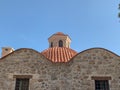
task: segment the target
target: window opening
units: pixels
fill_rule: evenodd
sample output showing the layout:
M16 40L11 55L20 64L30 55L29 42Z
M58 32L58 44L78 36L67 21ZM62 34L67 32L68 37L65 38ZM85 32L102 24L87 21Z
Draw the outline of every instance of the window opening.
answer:
M59 47L63 47L63 41L61 40L59 40Z
M29 90L29 79L27 78L21 78L23 79L19 78L16 78L16 83L15 90Z
M53 43L52 41L50 47L53 47Z
M95 80L95 90L109 90L109 87L108 80Z

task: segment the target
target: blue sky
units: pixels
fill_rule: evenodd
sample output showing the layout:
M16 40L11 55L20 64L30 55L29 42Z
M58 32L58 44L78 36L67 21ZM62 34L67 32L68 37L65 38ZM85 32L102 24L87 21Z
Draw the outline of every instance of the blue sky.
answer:
M87 49L95 47L100 47L105 48L119 55L120 55L120 24L119 19L117 15L119 11L118 9L118 5L120 2L119 0L0 0L0 47L10 46L16 49L23 48L31 48L41 52L42 51L47 48L48 48L48 43L47 39L53 34L57 32L62 32L69 35L72 39L71 48L77 51L78 52L80 52Z

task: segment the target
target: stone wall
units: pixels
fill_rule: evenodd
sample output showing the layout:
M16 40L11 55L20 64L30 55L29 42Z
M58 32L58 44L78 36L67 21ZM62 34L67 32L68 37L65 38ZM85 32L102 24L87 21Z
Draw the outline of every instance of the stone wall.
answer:
M92 77L111 77L111 81L110 79L109 82L110 90L119 90L120 88L120 57L111 52L108 51L104 49L99 49L100 48L96 49L91 49L78 54L72 61L73 62L71 66L72 68L72 73L73 77L72 77L74 81L72 82L74 83L73 86L75 89L76 90L95 90L94 79L93 81ZM79 88L81 89L78 89Z
M41 54L31 49L19 49L5 57L1 58L0 65L0 90L15 90L16 75L17 76L32 76L30 79L30 81L29 90L95 90L94 80L92 78L93 76L98 77L111 77L111 80L109 80L110 88L110 90L119 90L120 86L120 57L106 50L102 49L92 49L84 51L75 56L70 62L66 63L54 63L49 60L46 58Z

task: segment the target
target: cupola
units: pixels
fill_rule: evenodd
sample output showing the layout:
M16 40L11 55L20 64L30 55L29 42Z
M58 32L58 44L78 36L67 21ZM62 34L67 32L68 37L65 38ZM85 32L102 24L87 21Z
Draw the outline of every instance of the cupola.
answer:
M49 43L49 47L65 47L70 48L71 39L70 38L68 35L62 33L62 32L58 32L52 35L52 36L48 38Z
M65 34L62 33L62 32L58 32L52 35L52 36L48 38L49 44L49 48L41 52L44 56L53 62L66 62L70 61L71 58L77 54L77 52L71 49L70 46L71 40L69 36Z

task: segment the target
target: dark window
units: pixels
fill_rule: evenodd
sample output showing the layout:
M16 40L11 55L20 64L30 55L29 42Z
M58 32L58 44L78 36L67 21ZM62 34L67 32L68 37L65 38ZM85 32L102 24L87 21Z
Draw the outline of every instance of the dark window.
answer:
M63 41L61 40L59 40L59 47L63 47Z
M108 80L95 80L95 90L109 90L109 87Z
M50 47L53 47L53 43L52 41Z
M16 83L15 90L29 90L29 79L25 78L24 79L18 78L16 78Z

